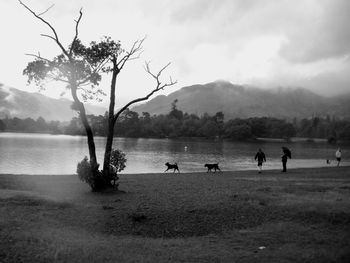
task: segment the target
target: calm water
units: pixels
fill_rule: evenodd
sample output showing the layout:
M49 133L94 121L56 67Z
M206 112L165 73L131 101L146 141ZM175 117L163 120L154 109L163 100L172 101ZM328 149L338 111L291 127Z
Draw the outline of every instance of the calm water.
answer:
M273 142L264 143L222 142L187 140L155 139L141 139L115 138L113 147L123 150L127 155L127 166L123 173L145 173L162 172L166 169L164 162L177 162L181 172L195 172L206 171L203 163L210 163L219 162L222 170L237 170L256 169L256 164L254 156L258 148L262 148L267 156L268 162L264 165L265 169L281 169L281 146L286 146L291 149L293 159L288 161L288 167L292 168L301 167L314 167L327 166L326 159L332 159L331 167L335 165L334 156L336 147L325 143L293 143L289 144ZM75 174L77 162L83 159L88 153L86 137L80 136L14 133L0 133L0 173L27 174ZM105 137L97 137L95 140L99 162L102 163ZM349 145L343 145L342 150L344 164L350 164L346 159L350 149Z

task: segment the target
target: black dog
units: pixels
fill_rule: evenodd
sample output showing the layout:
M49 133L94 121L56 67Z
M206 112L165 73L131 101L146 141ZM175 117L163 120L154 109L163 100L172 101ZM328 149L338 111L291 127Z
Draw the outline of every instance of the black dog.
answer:
M168 167L167 168L164 172L168 171L170 169L174 169L173 172L177 171L176 170L180 173L177 163L171 164L168 162L164 164Z
M220 167L219 169L218 163L215 164L205 164L204 167L207 167L208 171L207 169L207 172L211 171L210 172L212 171L213 168L215 173L217 169L218 170L221 172Z

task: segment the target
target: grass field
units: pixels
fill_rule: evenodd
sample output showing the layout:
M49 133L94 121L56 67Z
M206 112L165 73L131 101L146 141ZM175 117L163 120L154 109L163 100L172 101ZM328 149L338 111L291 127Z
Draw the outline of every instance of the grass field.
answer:
M78 180L77 176L17 175L0 175L0 262L318 262L350 262L350 168L346 167L302 169L290 170L285 174L275 171L264 171L261 175L254 171L216 173L166 174L121 175L120 192L92 193L88 186Z

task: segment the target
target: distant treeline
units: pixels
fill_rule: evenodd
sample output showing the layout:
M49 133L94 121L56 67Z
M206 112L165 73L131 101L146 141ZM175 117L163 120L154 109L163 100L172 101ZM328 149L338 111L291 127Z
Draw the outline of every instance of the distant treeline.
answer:
M7 118L0 120L0 131L20 132L37 133L46 133L61 134L65 133L64 124L58 121L53 121L47 122L44 118L40 117L35 120L31 118L20 119L20 118L15 117L13 118Z
M293 137L320 138L324 138L330 141L343 140L350 140L350 121L334 119L329 117L321 118L317 117L299 120L295 119L291 122L284 120L268 117L242 119L238 118L225 121L223 112L218 112L213 116L206 114L200 117L194 114L190 114L184 113L176 108L176 103L174 103L170 112L164 115L151 115L145 112L140 115L136 112L126 110L116 123L115 136L124 137L150 137L163 138L168 137L172 138L185 137L219 138L237 140L252 140L255 138L288 138ZM0 131L28 132L41 132L57 134L83 135L86 134L79 118L75 117L68 123L64 123L57 121L47 122L41 117L36 120L30 118L20 119L15 117L11 119L7 118L0 121ZM93 130L96 135L104 136L106 131L108 115L107 113L103 116L99 116L89 115L88 118Z

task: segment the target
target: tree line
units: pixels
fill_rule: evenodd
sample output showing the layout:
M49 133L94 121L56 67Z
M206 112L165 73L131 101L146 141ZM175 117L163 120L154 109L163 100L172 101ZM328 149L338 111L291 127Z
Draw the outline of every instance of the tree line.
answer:
M39 133L62 134L66 134L65 127L65 123L58 121L53 121L47 122L44 118L40 117L36 119L31 118L27 118L23 119L15 117L11 118L6 117L5 119L0 119L0 131L18 132Z
M207 138L216 138L236 140L252 140L256 138L283 138L287 139L292 137L319 138L327 139L331 142L338 140L350 140L350 122L346 120L340 120L328 117L323 118L317 117L299 120L295 119L291 122L280 119L268 117L257 117L244 119L238 118L225 121L223 112L218 112L214 115L205 114L201 116L193 114L184 113L176 108L176 101L172 105L171 111L167 114L152 115L144 111L141 115L128 109L120 116L115 125L114 136L120 137L167 138L192 137ZM69 122L64 122L54 121L46 122L41 116L36 120L31 118L21 119L15 117L11 119L7 118L0 121L0 130L20 132L43 132L57 134L80 135L85 135L85 130L80 118L75 117ZM91 126L95 136L106 136L108 120L108 112L103 116L86 115Z

